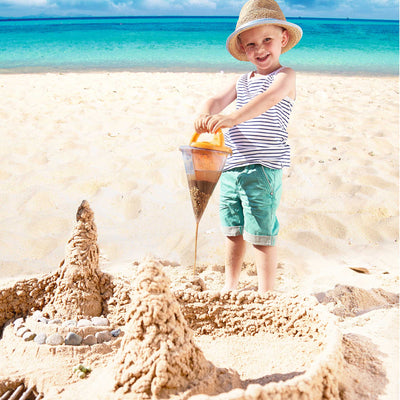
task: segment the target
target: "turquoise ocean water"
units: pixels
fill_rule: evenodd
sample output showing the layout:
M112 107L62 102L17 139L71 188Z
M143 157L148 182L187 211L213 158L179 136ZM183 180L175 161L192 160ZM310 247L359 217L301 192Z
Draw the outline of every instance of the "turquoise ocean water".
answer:
M97 70L171 71L247 71L251 65L233 59L225 48L226 37L235 29L236 17L126 17L118 18L35 19L29 20L0 20L0 73ZM295 48L282 56L282 64L291 66L299 71L338 73L336 74L397 75L399 66L399 21L330 19L287 18L302 27L304 34L302 40Z

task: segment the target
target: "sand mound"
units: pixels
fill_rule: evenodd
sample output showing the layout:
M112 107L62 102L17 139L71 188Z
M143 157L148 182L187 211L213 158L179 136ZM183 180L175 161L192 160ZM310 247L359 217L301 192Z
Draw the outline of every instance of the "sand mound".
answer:
M347 285L336 285L334 289L323 293L316 294L317 299L324 304L330 304L332 312L342 318L349 317L353 317L359 315L377 308L389 307L399 303L399 294L391 293L379 288L369 290Z
M67 242L65 259L61 264L59 277L56 283L57 286L53 296L42 311L52 317L56 316L67 319L96 316L102 315L102 301L100 291L99 262L99 249L97 243L97 230L94 221L94 214L90 207L88 202L84 200L78 209L76 216L76 225L72 233L72 238Z
M360 335L352 334L346 334L343 338L343 349L345 363L342 376L340 377L341 389L341 400L366 399L378 399L380 395L385 392L385 387L388 381L382 361L378 357L383 355L377 350L377 346L369 339Z
M228 391L234 387L240 386L239 375L235 372L216 368L212 363L206 360L200 348L195 345L192 332L182 314L179 304L169 288L170 283L161 268L161 264L154 261L140 265L134 286L136 291L127 317L126 334L116 360L117 370L115 377L115 389L136 399L159 398L165 398L174 394L180 393L181 398L186 398L190 395L196 393L214 394Z

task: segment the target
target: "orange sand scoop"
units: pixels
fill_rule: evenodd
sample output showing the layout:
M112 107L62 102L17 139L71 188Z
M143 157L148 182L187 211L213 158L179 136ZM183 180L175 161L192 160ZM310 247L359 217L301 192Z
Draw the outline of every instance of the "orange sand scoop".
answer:
M198 141L200 134L198 133L194 133L192 137L190 142L190 146L198 148L214 150L225 152L231 154L232 152L231 148L228 147L224 145L224 137L221 129L220 129L213 135L213 139L210 142L206 141Z
M183 153L186 149L186 152L189 156L189 158L194 170L196 180L201 181L217 182L225 164L226 158L233 152L230 148L224 145L224 137L222 131L219 129L216 134L214 134L211 141L199 141L200 134L194 133L190 141L190 146L183 146L180 148ZM185 160L185 166L188 177L191 175L192 171L188 172L187 163Z

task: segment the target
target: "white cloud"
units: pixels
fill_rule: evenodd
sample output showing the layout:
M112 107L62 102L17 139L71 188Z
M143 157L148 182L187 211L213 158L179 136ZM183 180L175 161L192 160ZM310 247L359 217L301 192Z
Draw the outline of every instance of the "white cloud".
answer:
M394 6L398 5L398 2L395 0L371 0L368 2L372 5L383 6L387 7L388 6Z
M240 10L246 0L0 0L0 16L13 16L42 14L57 15L63 16L84 15L152 15L156 14L163 15L225 15L238 16ZM321 17L330 16L334 17L367 18L394 18L398 13L398 0L277 0L286 16Z
M152 10L152 11L157 10L179 10L183 8L183 6L180 1L158 0L145 0L139 4L135 4L135 5L137 9Z
M133 9L134 9L134 5L133 1L119 1L115 2L111 0L107 1L109 5L110 9L115 11L117 15L123 15L127 13L130 14Z
M14 6L19 6L19 7L23 6L30 7L39 6L43 6L47 5L47 0L0 0L0 5L2 4Z
M147 8L152 8L156 7L163 8L167 8L170 6L170 2L167 0L148 0L144 3L144 7Z
M205 0L189 0L188 3L189 6L201 7L215 9L217 8L217 5L215 1Z

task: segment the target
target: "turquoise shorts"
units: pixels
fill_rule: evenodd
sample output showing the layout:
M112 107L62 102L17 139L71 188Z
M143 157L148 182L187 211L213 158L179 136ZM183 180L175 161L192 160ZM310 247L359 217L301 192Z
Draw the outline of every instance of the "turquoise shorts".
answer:
M271 169L258 164L236 168L223 172L220 179L220 218L223 233L227 236L237 236L242 235L245 240L255 245L265 245L274 246L279 230L279 224L276 213L280 200L282 191L282 169Z

